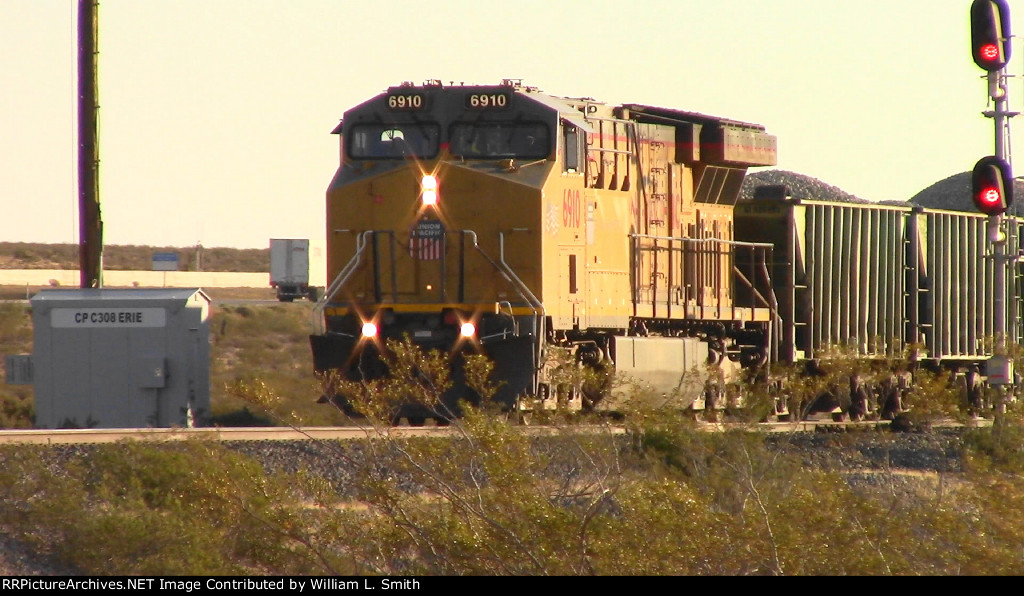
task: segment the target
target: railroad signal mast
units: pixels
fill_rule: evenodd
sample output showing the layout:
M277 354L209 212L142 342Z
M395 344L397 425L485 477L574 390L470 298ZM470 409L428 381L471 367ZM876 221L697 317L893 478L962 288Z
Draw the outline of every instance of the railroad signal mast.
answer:
M1002 216L1012 203L1013 190L1008 141L1009 118L1017 115L1007 109L1006 66L1010 57L1010 18L1007 0L974 0L970 10L972 54L975 63L988 73L988 95L995 104L995 110L983 112L986 117L994 118L995 128L995 154L981 159L975 166L972 177L972 193L974 202L981 212L994 217Z
M1006 66L1011 54L1010 14L1007 0L973 0L970 11L972 55L975 63L987 72L989 96L995 105L995 109L982 114L993 119L995 127L995 154L978 160L972 172L972 198L978 210L989 216L989 238L993 245L994 253L993 308L997 350L1005 345L1007 332L1005 300L1007 264L1017 260L1017 255L1007 256L1007 238L1003 228L1003 215L1013 202L1013 180L1008 139L1009 119L1018 114L1008 111Z

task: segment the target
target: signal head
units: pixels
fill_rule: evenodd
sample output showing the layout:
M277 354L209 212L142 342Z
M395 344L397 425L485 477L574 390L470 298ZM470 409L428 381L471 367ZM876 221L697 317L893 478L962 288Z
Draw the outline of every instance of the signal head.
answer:
M1013 195L1013 178L1009 164L1003 159L993 156L988 156L978 161L972 172L972 198L979 211L987 215L999 215L1005 212L1012 203Z
M1010 26L1009 9L1006 0L974 0L970 9L971 27L971 38L973 59L978 66L987 71L999 71L1005 66L1010 56Z

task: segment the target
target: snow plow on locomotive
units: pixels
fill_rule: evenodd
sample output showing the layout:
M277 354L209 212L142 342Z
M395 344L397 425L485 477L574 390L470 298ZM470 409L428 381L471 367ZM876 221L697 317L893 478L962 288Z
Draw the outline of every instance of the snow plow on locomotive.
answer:
M605 367L648 384L656 391L697 394L702 382L689 374L709 362L726 368L763 362L771 356L775 298L767 292L771 244L736 240L732 214L747 167L775 165L777 140L758 125L682 111L635 104L611 106L586 98L557 97L508 79L492 86L444 85L436 81L394 87L347 111L335 132L341 139L341 163L327 192L328 279L333 280L315 310L315 330L310 338L317 372L336 370L351 380L370 379L385 374L385 340L408 338L414 345L450 354L455 385L437 405L407 404L398 414L413 423L449 416L467 394L460 371L464 354L485 354L494 364L494 378L501 383L495 399L511 410L524 395L544 401L558 398L547 362L551 350L560 349L582 364Z

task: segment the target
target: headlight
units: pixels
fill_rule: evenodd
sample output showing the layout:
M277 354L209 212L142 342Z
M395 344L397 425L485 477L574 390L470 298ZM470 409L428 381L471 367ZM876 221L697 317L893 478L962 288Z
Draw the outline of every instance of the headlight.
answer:
M426 206L433 206L437 204L439 199L438 188L438 179L433 175L424 175L421 180L422 198L423 204Z

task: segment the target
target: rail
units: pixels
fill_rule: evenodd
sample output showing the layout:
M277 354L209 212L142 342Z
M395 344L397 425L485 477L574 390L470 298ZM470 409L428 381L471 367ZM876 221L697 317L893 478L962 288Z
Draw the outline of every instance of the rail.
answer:
M212 427L176 428L65 429L0 429L0 445L29 444L33 445L106 444L132 441L164 443L199 439L224 442L239 441L276 441L361 440L382 436L439 438L461 436L461 431L454 426L394 427L380 427L369 424L364 425L311 427ZM816 419L812 418L783 422L697 422L696 430L712 432L733 429L746 429L774 434L781 433L823 432L865 428L888 428L892 422L881 420L835 422L830 419ZM932 422L929 428L990 428L994 424L991 419L983 418L963 422L952 419L944 419ZM522 431L531 435L557 435L565 430L555 426L523 426ZM591 429L596 433L627 434L624 426L585 425L573 428Z

